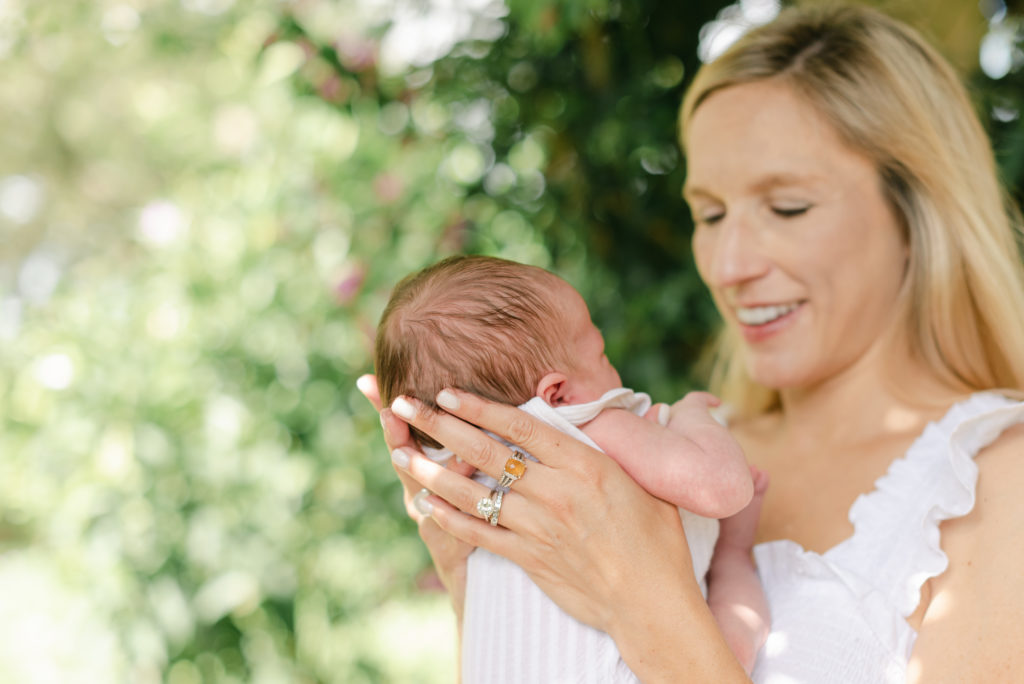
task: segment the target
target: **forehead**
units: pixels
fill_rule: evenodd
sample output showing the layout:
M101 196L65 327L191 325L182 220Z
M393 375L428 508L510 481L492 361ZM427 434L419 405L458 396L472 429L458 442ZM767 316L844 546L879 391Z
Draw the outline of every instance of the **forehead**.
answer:
M685 133L687 156L687 179L684 192L688 197L709 187L738 180L781 184L825 182L839 175L864 172L873 168L864 156L848 148L830 122L788 85L775 81L759 81L724 88L711 94L694 112Z
M552 299L557 309L564 315L573 317L586 316L589 321L589 311L583 298L577 290L564 280L551 274L551 282L550 291Z

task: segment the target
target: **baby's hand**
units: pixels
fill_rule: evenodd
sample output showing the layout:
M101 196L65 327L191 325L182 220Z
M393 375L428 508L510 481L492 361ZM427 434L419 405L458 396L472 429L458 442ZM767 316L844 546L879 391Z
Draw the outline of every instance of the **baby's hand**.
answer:
M669 424L678 420L691 421L700 421L715 420L711 417L710 409L721 405L721 400L713 394L707 392L695 391L687 394L671 406Z
M721 404L721 400L711 393L700 391L688 392L684 397L673 404L671 408L671 413L673 418L677 412L684 411L690 411L705 412Z
M652 405L650 409L645 413L644 417L645 419L663 426L667 425L670 419L671 413L670 407L664 403L657 403Z

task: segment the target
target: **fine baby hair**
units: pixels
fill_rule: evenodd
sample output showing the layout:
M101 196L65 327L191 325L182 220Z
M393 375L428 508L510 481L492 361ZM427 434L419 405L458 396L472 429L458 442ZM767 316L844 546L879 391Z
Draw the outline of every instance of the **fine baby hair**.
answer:
M375 346L375 365L382 402L387 406L400 394L414 397L435 408L434 396L445 387L458 387L494 401L518 405L533 397L538 379L555 368L572 367L572 360L559 334L559 310L550 293L561 279L541 268L489 256L451 256L410 275L397 284L378 324ZM414 434L424 446L438 447L438 442L416 430Z

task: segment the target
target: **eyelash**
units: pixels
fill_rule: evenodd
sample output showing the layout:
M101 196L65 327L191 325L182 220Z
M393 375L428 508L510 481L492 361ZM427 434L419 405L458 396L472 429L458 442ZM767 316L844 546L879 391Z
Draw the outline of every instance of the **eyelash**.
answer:
M711 225L717 222L724 217L724 214L716 214L718 215L707 216L695 217L695 223L699 225Z
M772 208L771 211L781 218L794 218L804 214L812 207L806 206L795 208ZM722 219L726 215L724 213L707 216L699 217L695 217L695 223L706 225L713 225Z
M806 213L810 207L805 205L804 207L792 208L771 208L772 212L777 215L784 218L792 218Z

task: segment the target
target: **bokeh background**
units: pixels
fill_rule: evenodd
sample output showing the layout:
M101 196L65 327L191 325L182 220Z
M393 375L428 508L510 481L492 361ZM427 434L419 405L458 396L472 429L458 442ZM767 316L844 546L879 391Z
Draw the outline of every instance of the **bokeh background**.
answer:
M779 9L775 1L564 0L0 0L0 681L24 683L451 682L455 665L452 619L414 528L406 517L373 410L354 389L355 378L369 370L374 325L392 285L404 274L454 252L489 253L552 268L583 291L626 383L670 401L701 382L694 364L716 318L690 262L688 213L679 196L684 170L675 139L675 113L688 77L746 26L770 19ZM1024 187L1024 82L1021 9L995 0L885 2L885 7L929 35L965 76L995 144L1008 186L1019 201Z

